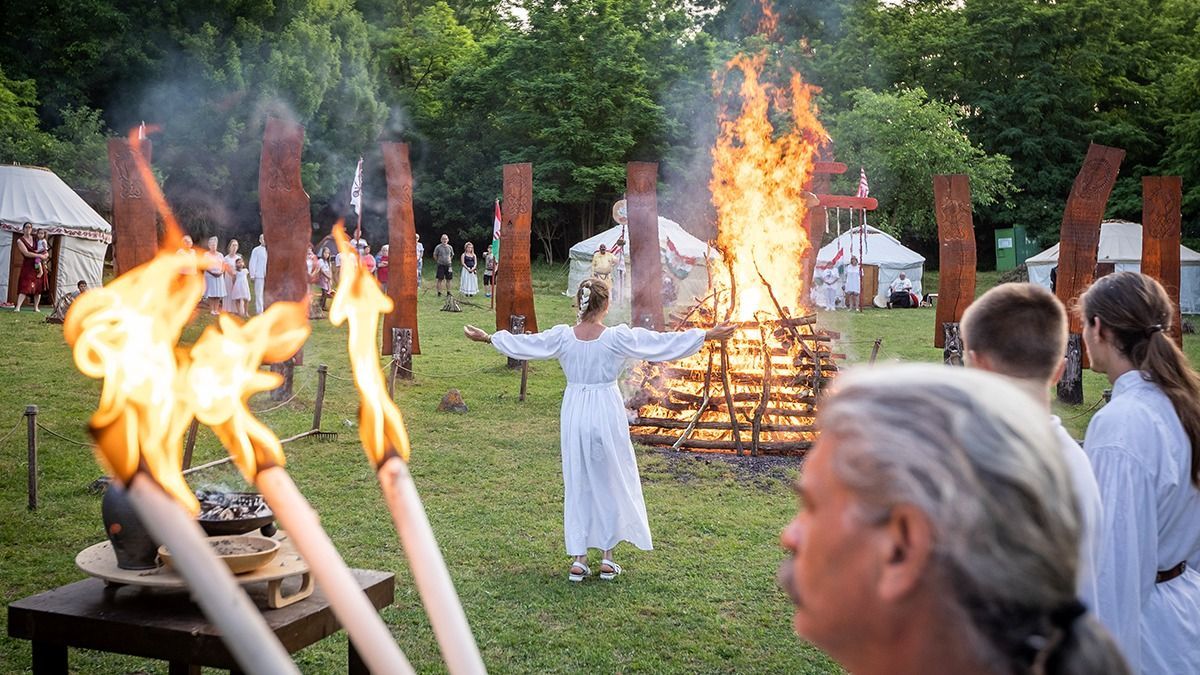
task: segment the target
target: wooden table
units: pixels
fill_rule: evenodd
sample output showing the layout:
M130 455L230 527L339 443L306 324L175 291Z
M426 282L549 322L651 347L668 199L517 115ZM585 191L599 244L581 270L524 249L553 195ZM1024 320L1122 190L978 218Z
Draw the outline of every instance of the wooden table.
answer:
M237 665L213 626L208 622L186 592L130 587L112 588L99 579L89 578L13 602L8 607L8 636L33 641L33 671L35 675L68 673L68 647L76 647L169 661L169 674L200 674L200 666L222 668L237 672ZM341 630L319 586L309 598L280 609L264 609L263 617L288 652L293 653ZM377 611L394 602L395 577L391 572L356 569L351 571ZM348 672L366 675L368 671L352 645L348 645ZM250 588L252 598L263 590Z

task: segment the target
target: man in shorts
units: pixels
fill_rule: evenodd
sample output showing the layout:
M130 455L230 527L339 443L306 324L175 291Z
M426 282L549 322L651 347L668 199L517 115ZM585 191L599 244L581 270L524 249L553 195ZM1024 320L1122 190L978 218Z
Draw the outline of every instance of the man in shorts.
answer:
M452 267L454 251L449 242L448 235L444 234L440 238L440 242L433 251L433 256L437 265L436 276L436 289L439 297L442 293L443 285L448 296L453 276Z

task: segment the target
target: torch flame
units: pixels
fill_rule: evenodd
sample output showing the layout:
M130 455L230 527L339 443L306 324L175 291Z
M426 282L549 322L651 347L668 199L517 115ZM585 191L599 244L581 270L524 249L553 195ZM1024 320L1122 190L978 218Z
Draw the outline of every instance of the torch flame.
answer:
M388 394L383 375L379 365L380 356L377 344L379 316L393 310L393 302L383 293L375 279L358 265L357 252L352 251L340 221L332 231L340 253L345 254L338 285L329 313L329 319L336 327L348 321L349 334L348 341L352 371L360 397L360 440L369 459L379 468L390 454L398 453L404 461L408 460L410 452L409 440L402 415Z
M190 351L185 377L187 393L196 418L214 431L248 481L253 482L258 472L271 466L284 466L285 460L281 443L275 434L252 414L246 403L252 395L275 388L283 381L279 374L260 370L261 363L286 360L302 346L310 333L305 304L292 302L275 302L263 313L244 323L229 315L221 314L217 323L207 327Z
M99 406L88 423L97 442L97 456L101 465L112 475L127 484L142 465L160 485L184 505L196 511L199 506L181 474L182 434L192 419L180 386L181 371L175 348L182 331L203 293L203 280L194 273L195 260L162 251L154 259L129 271L109 284L83 294L72 304L64 323L64 338L72 347L76 366L87 376L103 380Z
M804 285L800 273L800 262L810 247L803 225L809 207L805 189L811 178L815 156L827 136L817 117L812 97L816 90L793 72L787 92L759 80L767 56L739 54L727 63L727 72L740 71L742 78L739 94L743 104L736 118L726 111L721 116L719 137L713 151L713 171L710 185L717 214L717 248L723 252L727 269L719 274L716 285L737 298L736 319L751 321L759 310L776 311L761 281L765 277L783 304L798 302ZM786 109L792 127L779 135L771 120L771 106Z

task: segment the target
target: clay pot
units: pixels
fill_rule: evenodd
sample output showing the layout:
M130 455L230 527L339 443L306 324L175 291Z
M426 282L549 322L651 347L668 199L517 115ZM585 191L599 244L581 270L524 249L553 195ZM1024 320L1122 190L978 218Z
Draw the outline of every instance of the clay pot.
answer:
M140 520L125 490L114 481L108 484L102 502L102 515L106 533L116 556L118 567L132 570L151 569L157 566L156 558L158 545Z

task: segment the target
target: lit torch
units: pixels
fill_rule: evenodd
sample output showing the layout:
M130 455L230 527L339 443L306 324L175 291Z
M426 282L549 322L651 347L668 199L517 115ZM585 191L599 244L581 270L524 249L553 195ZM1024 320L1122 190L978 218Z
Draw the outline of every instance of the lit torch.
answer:
M343 263L339 282L329 315L333 325L348 323L348 347L354 379L360 395L360 438L367 455L377 470L377 476L412 569L412 573L450 673L455 675L486 672L474 639L406 463L410 453L410 445L402 415L388 394L380 367L377 340L379 316L392 310L394 304L381 290L377 282L357 264L357 253L351 250L344 231L339 223L332 232L340 250L351 264Z
M303 303L277 302L262 314L242 324L238 319L222 314L217 323L208 327L193 347L185 381L199 420L213 429L247 480L256 485L274 512L322 588L335 615L370 670L376 673L413 673L412 667L322 528L317 514L283 468L285 461L281 443L272 431L255 418L246 405L251 395L278 387L282 379L278 374L260 370L261 363L282 361L296 352L308 337L307 308Z
M195 272L195 260L162 251L155 258L102 287L79 296L65 318L64 333L80 372L103 381L99 405L88 424L97 443L97 458L102 467L126 489L134 509L155 540L169 547L175 566L186 581L205 616L220 629L221 636L241 668L251 673L299 673L256 607L237 584L227 566L217 558L194 516L199 506L181 474L182 436L193 415L181 389L182 373L175 345L202 293L203 282ZM180 238L172 220L168 220L168 242Z

